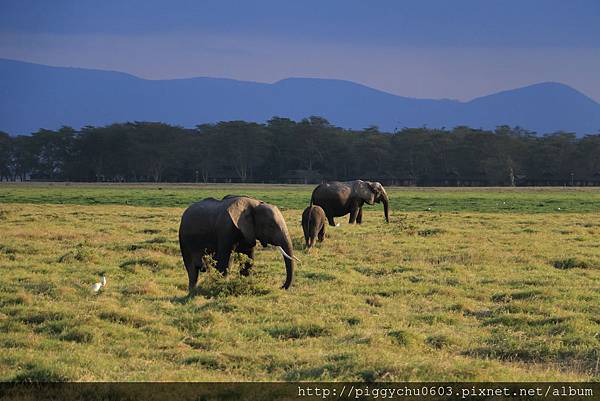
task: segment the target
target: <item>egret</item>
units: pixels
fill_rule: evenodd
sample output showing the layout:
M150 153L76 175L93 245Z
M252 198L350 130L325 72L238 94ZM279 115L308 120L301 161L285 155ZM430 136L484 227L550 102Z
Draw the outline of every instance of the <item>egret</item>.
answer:
M105 276L102 276L101 281L96 283L92 286L92 290L96 293L100 291L101 288L105 286L107 281Z

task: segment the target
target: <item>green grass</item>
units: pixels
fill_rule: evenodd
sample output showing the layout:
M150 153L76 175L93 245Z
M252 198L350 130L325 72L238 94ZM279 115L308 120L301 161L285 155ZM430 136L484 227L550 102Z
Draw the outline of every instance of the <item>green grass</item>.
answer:
M312 188L304 186L183 187L58 185L0 185L0 380L36 381L171 380L445 380L449 381L524 380L600 380L600 221L598 191L553 189L480 190L392 189L391 224L384 224L380 206L366 208L363 226L351 226L340 218L341 227L328 229L325 241L308 252L302 249L301 213ZM234 262L231 275L225 279L212 270L202 275L195 296L187 297L187 277L178 252L177 229L182 211L189 202L207 196L219 197L227 193L248 193L281 206L299 258L295 283L289 291L280 290L286 273L277 250L258 247L252 276L243 278L237 272L241 257ZM91 287L105 273L109 284L97 294L92 294ZM496 202L505 202L516 209L505 209Z
M172 207L184 207L197 200L211 196L219 199L228 194L242 194L257 197L267 202L278 205L282 209L302 209L307 206L314 185L213 184L103 184L41 183L11 184L0 184L0 203L71 204L90 205L116 204L133 206ZM593 188L426 188L393 187L387 189L391 200L391 207L397 211L430 211L434 212L461 211L496 213L551 213L600 212L600 190Z

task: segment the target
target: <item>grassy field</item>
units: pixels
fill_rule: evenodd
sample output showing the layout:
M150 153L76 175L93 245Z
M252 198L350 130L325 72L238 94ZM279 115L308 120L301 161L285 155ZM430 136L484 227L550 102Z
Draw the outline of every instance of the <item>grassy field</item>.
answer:
M314 185L287 185L227 184L192 185L170 184L155 185L141 184L54 184L33 183L29 184L1 184L0 189L0 203L71 204L84 205L115 204L137 206L187 207L191 203L208 196L219 198L231 193L250 195L276 205L282 209L302 209L307 206ZM422 211L427 210L443 212L520 212L524 213L573 212L600 212L600 190L588 188L467 188L421 188L397 187L387 189L390 196L390 205L396 211Z
M392 211L389 224L384 224L381 206L367 208L362 226L349 226L346 219L338 219L342 226L328 230L325 242L308 253L302 248L300 215L309 198L312 186L120 186L116 185L0 185L0 380L195 380L383 380L447 380L451 381L516 380L600 380L600 191L567 189L390 189ZM285 277L281 256L273 248L257 248L256 265L251 278L240 277L235 271L226 280L213 272L202 275L196 297L187 297L187 278L178 250L177 230L181 213L190 202L206 196L220 197L228 193L247 193L281 206L299 258L296 280L289 292L279 289ZM105 273L109 284L98 294L92 294L90 287Z

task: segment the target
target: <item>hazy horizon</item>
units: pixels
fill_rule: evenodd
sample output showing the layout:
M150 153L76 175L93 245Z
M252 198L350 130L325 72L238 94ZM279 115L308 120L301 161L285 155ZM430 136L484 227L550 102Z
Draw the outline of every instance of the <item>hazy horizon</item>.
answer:
M32 0L0 5L0 57L40 64L125 72L146 79L177 79L203 76L269 83L292 77L336 79L348 80L397 95L419 98L467 100L497 92L543 82L558 82L572 87L598 102L600 97L600 3L586 0L566 2L546 0L480 2L468 0L454 2L428 1L415 3L383 1L373 4L357 1L304 2L296 3L267 0L244 3L225 1L126 2L58 1L51 3Z

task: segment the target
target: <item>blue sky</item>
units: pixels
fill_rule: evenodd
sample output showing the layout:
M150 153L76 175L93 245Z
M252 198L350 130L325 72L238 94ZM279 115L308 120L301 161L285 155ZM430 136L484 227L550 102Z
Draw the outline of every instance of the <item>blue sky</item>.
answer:
M570 85L599 101L600 95L600 0L549 0L359 1L353 0L305 1L154 1L66 1L0 0L0 57L56 65L118 70L153 79L210 76L270 82L292 76L348 79L401 95L419 97L468 99L492 92L544 81L556 81Z

